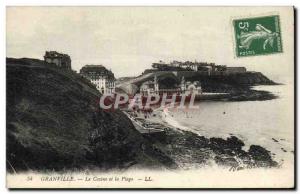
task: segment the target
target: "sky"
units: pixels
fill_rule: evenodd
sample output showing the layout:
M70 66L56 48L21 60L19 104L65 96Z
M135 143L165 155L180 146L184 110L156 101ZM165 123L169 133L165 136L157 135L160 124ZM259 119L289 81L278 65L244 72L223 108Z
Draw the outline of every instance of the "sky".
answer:
M23 58L22 57L43 59L44 52L49 49L64 53L69 54L72 60L72 68L77 71L86 64L101 64L113 71L116 77L131 76L136 76L142 73L146 68L150 68L152 63L161 60L167 62L174 60L183 61L201 61L214 62L221 65L236 66L244 66L251 71L260 71L275 81L280 81L293 76L294 47L293 32L293 11L291 7L229 7L225 8L219 7L7 7L7 24L6 33L7 57ZM283 53L261 56L236 58L234 50L234 38L232 22L232 18L239 18L272 14L280 14L280 26L282 34Z

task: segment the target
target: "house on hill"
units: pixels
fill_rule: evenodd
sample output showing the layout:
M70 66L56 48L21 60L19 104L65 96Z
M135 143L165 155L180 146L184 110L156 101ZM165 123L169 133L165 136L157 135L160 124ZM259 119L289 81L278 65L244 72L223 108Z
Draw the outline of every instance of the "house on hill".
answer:
M44 61L48 63L52 63L59 67L64 69L68 69L71 70L71 59L69 55L56 52L57 51L46 51L44 57Z

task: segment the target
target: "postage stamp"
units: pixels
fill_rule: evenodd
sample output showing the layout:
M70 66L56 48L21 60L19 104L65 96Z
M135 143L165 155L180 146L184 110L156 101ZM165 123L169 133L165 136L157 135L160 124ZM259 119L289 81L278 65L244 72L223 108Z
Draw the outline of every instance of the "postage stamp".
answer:
M233 22L235 37L235 48L237 57L249 56L264 55L269 54L278 53L282 52L282 46L280 26L279 15L273 15L269 16L250 18L234 19Z

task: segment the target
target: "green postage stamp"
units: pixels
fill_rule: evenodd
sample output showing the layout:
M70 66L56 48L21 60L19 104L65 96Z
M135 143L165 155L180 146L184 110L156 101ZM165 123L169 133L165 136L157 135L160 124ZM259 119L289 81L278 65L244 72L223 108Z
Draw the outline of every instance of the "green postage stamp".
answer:
M250 18L236 19L233 20L235 39L236 57L250 56L263 55L282 52L282 46L281 37L279 15L273 15L271 16L267 16Z

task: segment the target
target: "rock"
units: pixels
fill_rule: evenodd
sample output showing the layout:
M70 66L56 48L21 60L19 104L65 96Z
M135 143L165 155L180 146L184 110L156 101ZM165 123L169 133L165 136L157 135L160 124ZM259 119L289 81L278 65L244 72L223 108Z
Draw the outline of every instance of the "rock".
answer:
M244 146L244 143L236 137L235 136L231 136L225 140L221 138L210 138L210 145L212 148L213 149L219 151L217 152L223 153L232 154L233 151L241 150L242 146Z
M237 161L232 157L227 157L215 156L214 161L215 159L215 162L219 165L234 167L237 167L239 165Z
M251 157L255 162L255 164L259 167L270 167L278 165L276 164L278 163L272 160L270 151L269 151L262 147L258 145L251 145L248 152Z
M185 142L185 146L190 147L200 148L207 147L207 145L209 141L205 137L196 135L194 133L190 132L185 132L186 136Z
M227 142L231 148L236 149L241 149L243 145L244 146L245 145L243 141L242 141L236 137L234 136L230 136L232 137L227 138Z
M280 149L284 152L288 152L283 148Z

